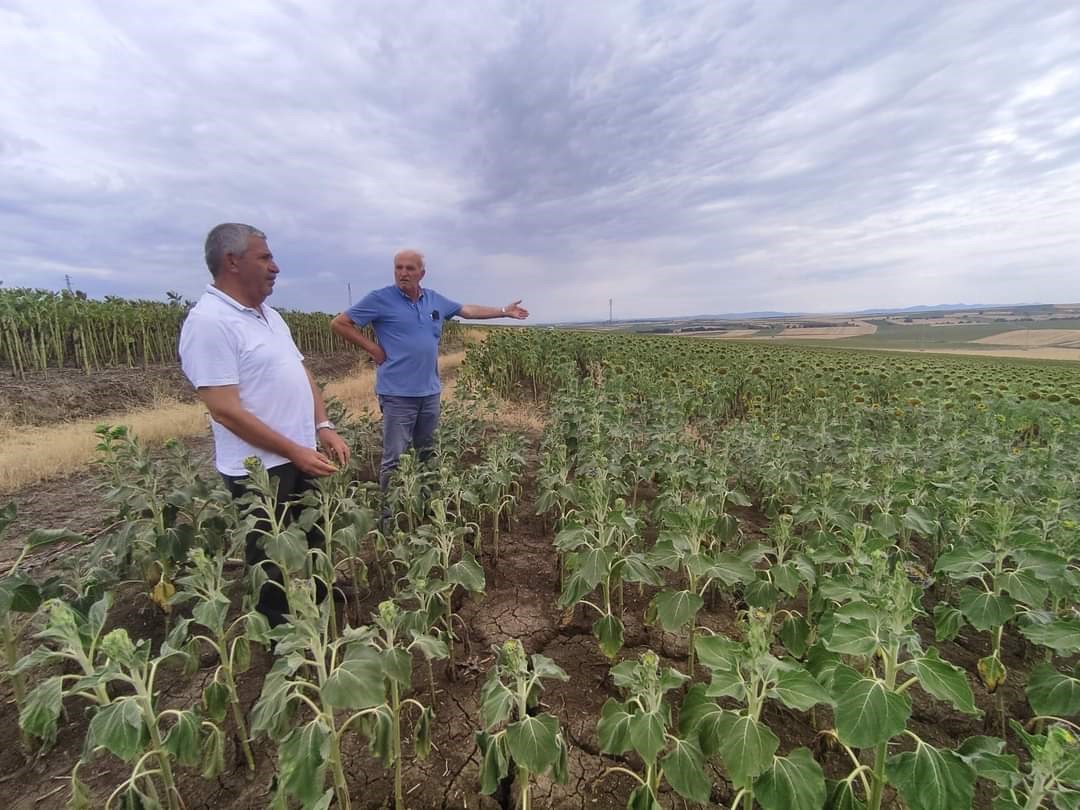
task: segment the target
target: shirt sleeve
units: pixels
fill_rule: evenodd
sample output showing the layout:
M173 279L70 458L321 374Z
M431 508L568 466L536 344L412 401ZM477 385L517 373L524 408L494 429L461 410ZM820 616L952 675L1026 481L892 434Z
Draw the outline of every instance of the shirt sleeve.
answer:
M377 319L380 314L378 291L372 291L366 295L359 301L347 309L345 313L351 322L358 327L362 327L367 325Z
M278 323L278 328L288 336L292 345L297 358L302 361L306 358L298 347L292 334L291 329L281 314L275 308L267 307L268 311L272 312Z
M444 319L450 319L457 316L460 312L462 305L460 303L450 299L440 294L438 298L442 299L442 304L441 308L444 314Z
M179 350L183 372L195 388L239 384L239 363L236 339L223 322L189 315L182 328L179 346Z

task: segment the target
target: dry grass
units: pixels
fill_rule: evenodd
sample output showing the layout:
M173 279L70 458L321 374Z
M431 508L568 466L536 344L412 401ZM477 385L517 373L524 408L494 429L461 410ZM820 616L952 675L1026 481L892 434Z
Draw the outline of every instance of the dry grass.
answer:
M729 330L708 330L692 332L685 332L679 333L680 336L689 337L698 337L714 339L741 338L750 337L757 334L759 330L755 329L733 329Z
M378 410L377 399L374 391L375 377L374 368L364 367L357 372L347 377L327 383L324 389L324 394L340 401L349 411L354 413L373 412Z
M538 408L535 404L500 401L495 413L481 412L478 418L487 419L497 425L511 430L528 431L539 431L543 429L544 423ZM445 356L441 361L440 367L445 377L449 371L456 370L464 358L464 352ZM454 400L457 395L457 379L456 374L444 382L443 391L443 400Z
M153 407L38 428L17 427L9 423L0 423L0 493L8 493L30 484L75 472L88 466L95 459L97 439L93 431L99 424L124 424L145 444L159 444L171 439L205 434L208 429L208 415L203 404L164 400ZM364 368L358 373L326 385L326 393L342 401L350 411L375 413L378 409L374 388L374 369ZM499 424L520 429L541 428L543 424L534 411L522 406L509 405L500 410L495 420ZM464 359L465 351L444 355L439 362L442 375L450 378L445 385L445 398L453 398L456 390L456 372Z
M490 333L490 329L488 328L469 326L462 326L461 331L463 342L467 345L471 345L481 343L485 341Z
M544 429L545 423L537 405L529 403L518 403L500 402L497 411L490 416L490 421L494 424L509 430L527 432L540 432ZM481 418L488 418L488 414L481 414Z
M5 493L48 478L69 474L85 467L94 460L97 441L94 430L99 424L125 424L143 441L150 444L162 443L170 438L195 435L206 431L208 424L205 409L199 404L174 402L165 402L155 407L43 427L11 427L0 430L0 491Z
M928 349L912 350L929 353L988 356L995 357L1049 360L1080 361L1080 348L1071 348L1052 346L1034 346L1030 349L1011 347L996 346L989 344L986 349Z
M834 339L868 335L877 332L877 325L861 321L854 326L807 327L795 328L787 328L776 336L779 338L792 339Z
M1066 329L1039 329L1037 330L1014 330L977 339L973 343L1009 346L1020 348L1056 347L1074 349L1080 348L1080 330Z
M361 413L378 413L378 404L374 389L375 375L373 368L363 368L357 373L342 379L328 383L324 390L326 394L342 402L350 412ZM444 395L450 398L455 387L455 379L445 381L448 376L454 375L464 359L465 351L458 351L441 356L439 361L440 373L444 380Z

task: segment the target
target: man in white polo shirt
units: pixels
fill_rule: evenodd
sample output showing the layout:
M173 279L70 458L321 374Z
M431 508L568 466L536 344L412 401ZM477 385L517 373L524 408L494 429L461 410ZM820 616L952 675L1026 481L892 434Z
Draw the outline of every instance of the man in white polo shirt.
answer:
M287 503L311 487L311 478L333 474L336 462L343 465L349 461L349 449L328 419L320 390L304 364L286 323L276 311L263 303L271 293L279 270L262 232L248 225L227 222L212 229L205 242L205 258L213 280L183 323L179 347L183 370L210 412L217 468L235 498L245 492L245 459L255 455L278 482L278 501L285 512ZM282 622L289 608L282 590L269 582L261 590L256 608L274 625ZM268 559L258 543L257 532L247 537L246 558L250 566ZM267 563L267 573L280 583L280 571ZM309 544L320 544L322 537L309 532ZM324 583L317 583L320 595L326 595ZM330 456L318 451L316 438Z

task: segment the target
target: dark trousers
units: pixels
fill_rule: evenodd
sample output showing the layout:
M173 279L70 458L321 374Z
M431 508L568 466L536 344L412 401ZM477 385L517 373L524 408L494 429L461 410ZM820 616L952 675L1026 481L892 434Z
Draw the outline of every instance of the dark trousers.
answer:
M287 523L298 516L300 510L295 501L296 497L313 488L313 482L290 462L267 469L270 479L277 479L277 518ZM255 609L267 618L272 627L287 621L288 601L282 586L283 579L280 569L271 563L262 566L272 582L263 583ZM258 533L270 530L269 516L264 515L257 520L256 528L246 538L245 557L248 567L267 561L268 557L258 541L264 536ZM247 476L230 476L221 474L232 497L237 498L247 493ZM322 530L316 524L307 533L308 546L322 548L325 544ZM316 579L316 599L320 602L326 597L327 587L320 579Z

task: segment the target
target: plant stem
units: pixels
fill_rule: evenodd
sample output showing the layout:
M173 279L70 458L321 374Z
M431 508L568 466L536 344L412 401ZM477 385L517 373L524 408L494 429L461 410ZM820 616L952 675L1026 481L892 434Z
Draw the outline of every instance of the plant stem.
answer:
M8 671L12 673L9 677L11 682L17 711L21 713L26 697L25 683L22 674L13 672L18 659L18 653L15 633L10 613L5 613L3 623L0 627L0 635L2 635L6 661ZM25 732L20 732L23 745L28 751L32 746L31 736Z
M1006 738L1007 734L1007 724L1005 708L1004 693L998 688L996 696L996 704L1002 738Z
M328 624L328 633L331 640L337 639L339 635L337 626L336 609L333 590L334 584L333 569L331 569L331 575L327 583L326 600L328 603L329 619Z
M658 800L660 774L654 762L648 765L646 771L646 778L645 782L654 800Z
M234 722L237 728L240 744L250 773L254 775L255 765L252 750L249 743L248 734L234 678L231 665L223 668L226 679L226 684L229 691L230 701ZM219 654L224 651L219 649ZM223 661L228 659L222 657Z
M454 633L452 625L453 589L451 589L446 598L445 619L447 634L447 643L448 657L447 670L449 674L454 672ZM434 691L432 695L433 707L434 705ZM449 680L454 680L452 673Z
M528 716L528 700L529 682L527 676L519 678L518 682L517 709L517 719L522 720ZM521 781L521 805L520 810L528 810L530 801L529 788L529 770L517 762L518 770L518 777Z
M696 616L690 621L690 626L688 640L689 644L688 649L688 675L691 679L694 677L695 661L695 645L696 623ZM692 594L696 594L696 579L692 573L688 575L689 577L689 589Z
M1031 791L1025 804L1023 810L1038 810L1042 805L1042 801L1045 796L1045 774L1036 772Z
M530 806L529 775L529 771L525 768L519 766L518 777L521 782L521 799L520 810L529 810Z
M353 605L356 622L361 622L360 609L360 604L358 592L359 586L359 575L355 556L350 556L349 560L350 566L350 571L353 589Z
M866 810L880 810L885 782L885 764L888 748L888 740L879 744L876 749L872 777L872 788ZM881 652L885 668L885 677L886 689L890 692L896 692L897 662L899 654L899 644L894 644Z
M179 810L178 795L169 755L163 748L162 741L150 697L145 690L142 683L134 678L139 705L143 715L143 720L149 732L152 749L157 752L157 758L160 766L162 779L164 783L168 806L172 810Z
M884 786L884 775L885 761L887 753L887 741L879 744L875 750L875 757L872 775L872 784L871 793L867 805L868 810L880 810Z
M690 624L689 637L688 660L688 674L691 679L694 677L695 663L695 647L696 625L696 620L692 620Z
M26 698L25 685L22 674L14 674L14 670L18 659L16 637L9 613L4 616L3 624L0 630L2 634L7 666L7 670L13 673L9 676L12 683L17 708L21 710Z
M339 737L334 725L333 717L329 714L328 719L331 729L331 757L333 765L333 772L336 792L339 806L344 810L351 810L351 801L343 769L342 762Z
M400 729L400 699L398 683L390 678L391 706L393 716L392 743L392 754L394 758L394 774L395 810L404 810L404 802L402 780L401 738Z

